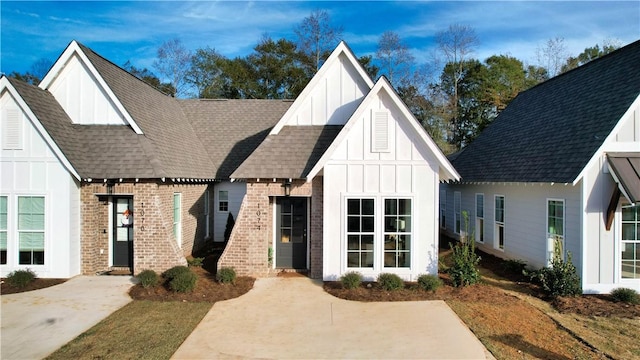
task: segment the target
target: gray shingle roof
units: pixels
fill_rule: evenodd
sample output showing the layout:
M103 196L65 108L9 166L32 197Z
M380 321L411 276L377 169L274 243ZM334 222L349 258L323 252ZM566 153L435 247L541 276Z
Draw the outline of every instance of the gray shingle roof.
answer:
M210 157L211 161L217 169L215 177L221 179L227 179L249 156L267 136L270 130L280 119L291 105L292 101L270 100L195 100L183 100L179 102Z
M290 178L295 179L304 178L322 156L341 130L342 126L331 125L329 126L284 126L277 135L269 135L255 151L230 177L234 178Z
M614 52L547 81L519 94L483 133L451 161L460 174L463 182L548 182L569 183L574 181L633 102L640 94L640 40Z
M81 48L93 65L116 96L141 129L153 148L153 154L157 157L156 176L161 177L204 178L214 178L217 171L191 124L187 119L179 104L177 99L165 95L79 43Z

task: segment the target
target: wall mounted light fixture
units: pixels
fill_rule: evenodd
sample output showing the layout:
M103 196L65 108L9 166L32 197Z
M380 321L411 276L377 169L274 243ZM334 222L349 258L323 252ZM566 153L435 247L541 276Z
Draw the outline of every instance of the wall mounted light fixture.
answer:
M286 179L283 185L284 189L284 193L286 197L290 196L291 192L291 186L292 184L290 179L287 180Z

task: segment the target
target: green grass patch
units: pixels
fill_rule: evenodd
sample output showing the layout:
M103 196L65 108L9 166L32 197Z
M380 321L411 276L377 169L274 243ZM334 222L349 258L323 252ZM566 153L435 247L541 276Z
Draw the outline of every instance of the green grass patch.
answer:
M48 359L169 359L175 352L211 308L211 303L133 301L117 311L46 358Z

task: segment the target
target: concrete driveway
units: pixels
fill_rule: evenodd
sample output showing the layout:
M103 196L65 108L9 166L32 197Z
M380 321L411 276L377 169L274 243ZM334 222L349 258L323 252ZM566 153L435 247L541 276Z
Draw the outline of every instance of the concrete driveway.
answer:
M265 278L257 280L253 289L247 294L235 299L216 303L213 307L173 356L174 359L237 359L241 358L282 359L346 359L493 359L491 355L452 310L442 301L391 302L385 303L363 303L338 299L324 292L321 283L305 278Z
M62 284L39 290L15 294L1 295L2 305L0 309L0 358L4 360L23 359L42 359L93 326L116 310L127 304L131 299L127 293L133 282L133 278L129 276L79 276L69 280Z

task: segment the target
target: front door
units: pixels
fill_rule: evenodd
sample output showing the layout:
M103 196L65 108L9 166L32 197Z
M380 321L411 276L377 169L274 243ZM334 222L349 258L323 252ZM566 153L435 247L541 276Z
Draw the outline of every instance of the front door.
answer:
M307 269L307 198L287 197L278 197L276 200L276 268Z
M113 201L113 212L112 216L113 232L113 254L112 265L119 267L127 267L131 268L133 264L133 197L115 197Z

